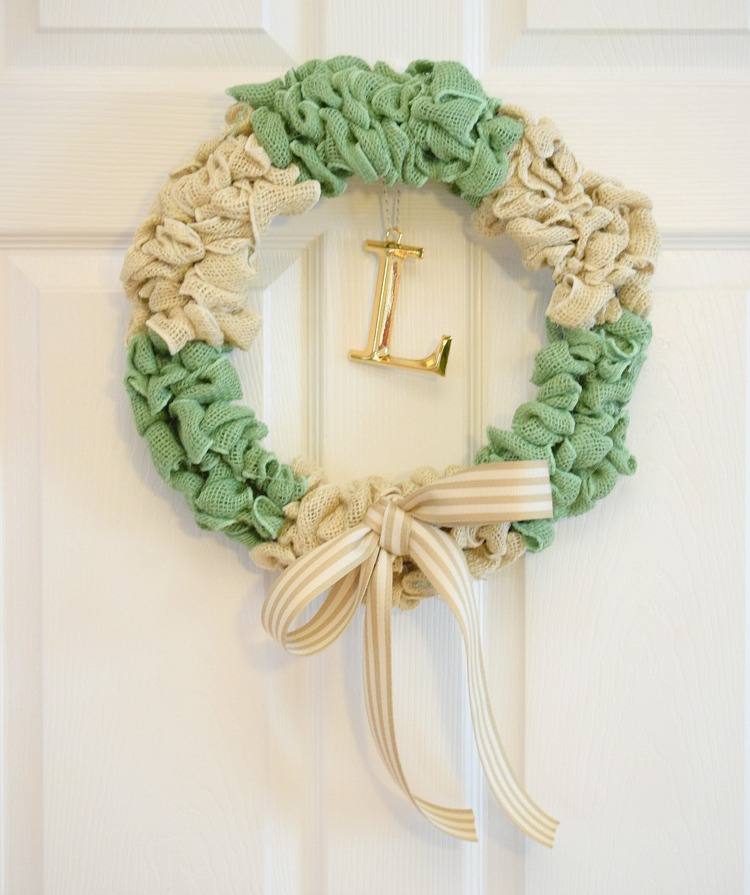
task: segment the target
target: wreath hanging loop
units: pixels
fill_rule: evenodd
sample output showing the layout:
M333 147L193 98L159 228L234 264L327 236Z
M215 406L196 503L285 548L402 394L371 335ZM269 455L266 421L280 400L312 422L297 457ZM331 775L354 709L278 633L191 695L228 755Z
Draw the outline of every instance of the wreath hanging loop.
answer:
M126 383L139 433L145 437L160 476L185 495L200 527L224 533L247 546L259 565L283 571L263 607L264 624L291 651L310 652L323 648L344 630L360 602L366 602L366 701L372 729L385 764L408 798L437 827L462 838L476 838L469 809L445 809L414 796L401 769L392 721L390 607L410 608L437 592L455 614L466 645L472 715L480 756L493 792L515 823L532 837L550 846L556 825L524 792L508 763L492 718L470 581L551 544L556 520L588 511L637 465L626 444L629 403L651 339L649 288L659 243L648 197L581 167L550 120L533 121L523 110L491 98L463 66L454 62L415 62L401 73L351 57L306 63L267 84L234 86L225 135L205 143L162 189L126 256L121 279L134 308L129 329ZM285 464L261 444L268 430L243 403L239 380L227 357L232 347L249 348L261 323L247 305L257 249L274 216L307 213L322 194L338 197L351 176L419 187L429 180L442 180L474 207L474 222L480 233L512 236L530 269L550 268L555 284L548 310L548 343L537 355L533 377L538 395L515 410L509 430L491 427L471 466L454 466L441 473L425 466L399 484L376 476L343 485L328 482L321 470L301 459ZM426 499L448 509L439 519L416 521L404 508ZM303 628L292 628L298 609L330 586L330 595ZM489 487L491 512L482 514L478 495ZM517 500L516 513L500 509L509 498Z

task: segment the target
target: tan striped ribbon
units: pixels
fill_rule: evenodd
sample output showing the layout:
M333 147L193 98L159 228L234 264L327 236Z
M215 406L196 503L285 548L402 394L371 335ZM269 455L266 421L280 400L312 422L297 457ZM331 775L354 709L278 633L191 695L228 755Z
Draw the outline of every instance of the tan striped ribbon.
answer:
M371 507L362 523L302 556L279 577L263 605L263 626L290 652L301 655L322 651L345 630L366 595L364 677L367 714L378 750L391 775L419 811L438 828L458 838L477 841L473 811L443 807L414 796L406 780L397 750L392 699L391 611L394 556L407 556L419 567L456 616L463 637L467 658L469 699L477 748L489 785L501 806L522 832L551 847L558 823L541 810L523 789L511 767L500 740L490 705L482 655L478 615L473 596L471 577L462 552L453 539L439 528L552 517L552 501L547 462L521 461L481 465L426 486L401 499L386 498ZM330 587L330 592L314 616L299 628L291 628L301 611Z

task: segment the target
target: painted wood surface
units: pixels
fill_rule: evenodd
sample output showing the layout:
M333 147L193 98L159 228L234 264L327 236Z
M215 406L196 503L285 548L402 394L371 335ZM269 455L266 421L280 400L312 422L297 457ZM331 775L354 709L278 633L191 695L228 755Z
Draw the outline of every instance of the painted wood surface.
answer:
M23 1L6 10L0 117L4 151L0 188L0 425L3 649L3 895L104 895L108 893L383 893L551 895L744 893L745 525L747 300L750 283L750 179L742 174L750 143L747 15L738 4L634 6L600 3L601 22L589 24L587 0L572 4L569 21L545 2L447 2L439 15L423 0L408 5L222 3L179 24L166 5L152 21L142 7ZM435 600L396 618L396 718L404 762L417 790L478 809L479 846L451 842L424 824L392 786L372 744L361 697L361 619L322 657L289 658L263 633L258 612L271 577L256 570L241 547L198 531L181 499L161 484L133 427L121 381L127 308L117 280L123 252L166 172L221 126L226 85L275 77L296 61L350 51L402 65L420 56L462 59L494 94L554 118L583 162L651 195L666 239L656 282L655 341L632 405L631 441L641 468L592 514L560 525L556 544L477 587L491 691L506 745L536 799L563 822L553 852L522 840L487 795L472 743L459 638L445 607ZM270 443L285 459L300 453L321 462L334 480L470 461L487 425L508 425L515 407L535 392L527 380L541 339L550 277L524 270L513 245L473 234L468 209L438 186L403 193L401 226L426 257L405 271L393 347L404 354L427 353L443 331L455 337L446 381L350 364L345 353L366 338L377 266L361 242L382 236L382 190L354 183L343 197L271 228L254 299L265 320L262 336L249 354L235 357L248 401L270 425Z

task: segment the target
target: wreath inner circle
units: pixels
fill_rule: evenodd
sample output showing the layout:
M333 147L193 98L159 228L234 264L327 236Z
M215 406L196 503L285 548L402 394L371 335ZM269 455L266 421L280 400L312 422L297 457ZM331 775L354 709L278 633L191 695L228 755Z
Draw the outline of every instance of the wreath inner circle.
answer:
M425 466L398 484L376 476L343 485L328 483L321 470L301 459L285 464L261 444L268 429L241 400L240 382L227 356L233 347L250 348L261 321L247 306L257 247L275 216L307 214L321 195L340 196L349 177L420 187L429 180L444 182L474 209L474 224L481 234L512 236L530 269L550 268L555 285L548 308L547 345L537 353L532 381L539 389L535 399L516 408L509 431L488 428L488 441L474 457L474 467L512 471L544 466L551 495L551 512L452 518L447 524L436 523L458 549L470 574L480 577L552 542L556 519L586 512L611 491L620 475L632 475L637 464L626 445L628 405L651 340L649 284L660 242L647 197L580 166L551 120L535 121L521 109L488 97L481 86L460 63L418 61L399 74L383 63L371 67L354 56L308 62L272 82L231 87L226 133L200 146L192 159L171 174L127 254L121 278L133 308L129 330L126 383L139 433L145 437L159 475L185 496L201 528L222 532L247 546L260 566L291 571L321 547L368 523L390 543L399 543L412 522L390 512L388 501L414 505L418 519L423 495L472 480L458 464L440 473ZM441 588L435 577L410 555L393 555L387 570L389 602L407 609ZM525 803L519 810L541 842L550 838L548 822ZM445 829L461 836L463 820L455 817ZM287 623L269 613L269 630ZM367 579L387 574L371 566ZM415 796L412 800L424 815L430 812ZM388 765L398 780L401 766Z

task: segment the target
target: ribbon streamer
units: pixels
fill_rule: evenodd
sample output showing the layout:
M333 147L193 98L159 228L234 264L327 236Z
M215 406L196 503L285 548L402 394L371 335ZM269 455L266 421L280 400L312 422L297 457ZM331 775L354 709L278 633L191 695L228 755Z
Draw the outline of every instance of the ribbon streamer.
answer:
M478 840L472 810L443 807L418 797L410 789L399 759L393 715L391 633L393 563L395 556L409 557L421 570L452 611L462 632L467 658L469 698L476 746L489 786L505 812L524 833L551 847L558 823L537 806L519 783L503 748L492 713L484 669L478 616L474 600L471 576L460 548L439 526L449 527L552 517L552 501L547 462L517 461L482 465L425 486L404 498L386 497L370 507L363 522L302 556L277 579L263 606L262 621L268 632L293 654L304 655L322 651L344 632L362 601L366 602L364 671L366 707L371 728L379 753L394 780L415 806L434 826L459 839ZM292 628L301 611L330 588L330 592L314 616L299 628Z

